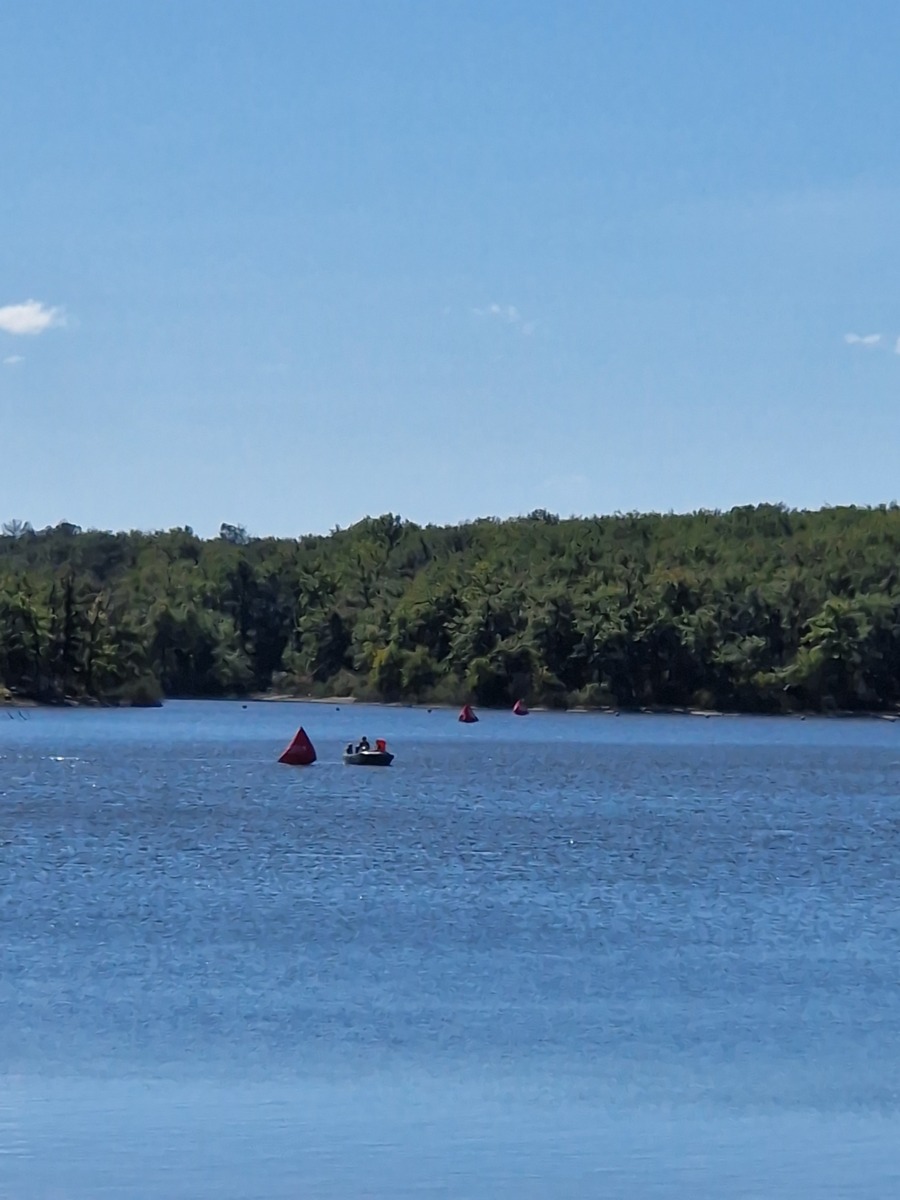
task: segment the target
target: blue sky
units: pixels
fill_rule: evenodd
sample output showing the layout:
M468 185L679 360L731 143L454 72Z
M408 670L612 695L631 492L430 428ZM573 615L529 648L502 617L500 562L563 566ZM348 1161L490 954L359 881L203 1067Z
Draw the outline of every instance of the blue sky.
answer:
M388 509L423 523L530 511L680 510L779 500L795 506L890 501L900 494L900 171L898 157L900 7L894 1L728 0L348 0L331 3L231 0L30 0L0 13L0 418L0 518L111 528L190 526L207 535L228 520L261 535L322 531Z

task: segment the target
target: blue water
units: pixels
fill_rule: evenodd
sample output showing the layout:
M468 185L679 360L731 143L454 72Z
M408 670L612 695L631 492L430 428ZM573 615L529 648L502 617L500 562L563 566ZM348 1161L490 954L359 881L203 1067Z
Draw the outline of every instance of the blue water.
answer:
M299 1198L702 1198L891 1197L900 1196L900 722L483 714L478 726L461 727L451 712L322 705L174 703L149 711L35 711L0 719L0 1196L16 1200ZM343 768L341 747L362 733L386 737L398 758L388 771ZM274 761L301 722L316 742L321 761L304 771Z

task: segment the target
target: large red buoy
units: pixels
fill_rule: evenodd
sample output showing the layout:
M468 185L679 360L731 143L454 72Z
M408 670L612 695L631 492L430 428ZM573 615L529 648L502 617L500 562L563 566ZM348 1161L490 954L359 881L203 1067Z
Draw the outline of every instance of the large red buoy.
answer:
M529 711L523 700L517 700L514 705L512 710L515 715L522 716L529 715Z
M458 721L462 723L475 723L479 720L477 716L470 705L466 704L461 710L458 717Z
M317 757L315 749L304 729L300 727L289 745L279 758L278 762L290 765L310 765L314 763Z

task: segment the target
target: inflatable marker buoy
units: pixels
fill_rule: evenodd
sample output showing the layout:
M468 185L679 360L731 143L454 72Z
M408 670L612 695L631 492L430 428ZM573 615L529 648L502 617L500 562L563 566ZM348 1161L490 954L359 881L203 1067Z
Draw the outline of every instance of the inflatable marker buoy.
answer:
M478 722L478 718L470 705L466 704L461 710L458 717L458 721L462 723L474 723Z
M279 758L277 762L289 765L311 765L315 762L317 757L315 749L304 729L300 727L289 745Z
M522 716L529 715L529 711L523 700L517 700L514 705L512 710L515 715Z

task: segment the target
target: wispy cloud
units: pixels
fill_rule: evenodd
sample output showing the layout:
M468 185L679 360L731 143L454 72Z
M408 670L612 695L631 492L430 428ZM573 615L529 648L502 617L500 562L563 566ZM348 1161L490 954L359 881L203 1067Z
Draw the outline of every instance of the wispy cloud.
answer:
M524 337L533 335L537 326L537 322L533 320L525 320L521 312L516 306L508 304L500 304L495 302L483 307L476 307L472 309L473 315L481 319L495 321L507 325L516 327Z
M3 365L13 367L18 365L24 362L24 357L20 355L12 355L5 357L2 361Z
M848 333L844 335L844 340L847 345L856 345L868 348L878 346L882 340L882 334L870 334L862 335L855 333Z
M52 327L65 324L65 316L62 309L48 306L36 300L30 299L20 303L0 307L0 330L13 335L37 335Z
M496 303L492 303L486 307L482 308L475 307L472 311L477 317L498 319L509 324L518 324L521 320L521 315L518 309L512 305L503 305Z

